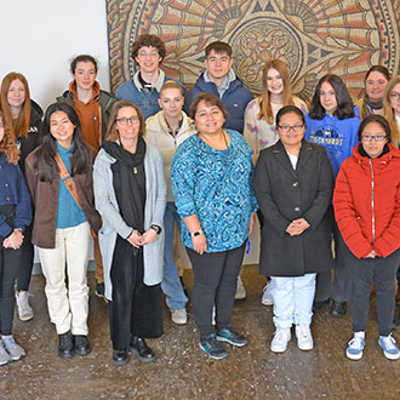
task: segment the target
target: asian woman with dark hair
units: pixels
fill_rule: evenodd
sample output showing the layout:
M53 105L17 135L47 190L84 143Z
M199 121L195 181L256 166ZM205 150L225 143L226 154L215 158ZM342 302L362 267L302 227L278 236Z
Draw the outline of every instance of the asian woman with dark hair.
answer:
M286 351L287 345L291 338L291 329L294 324L298 347L302 350L311 350L313 346L313 338L311 333L312 309L315 291L316 274L330 269L332 257L331 250L331 222L329 211L333 187L333 177L330 163L324 148L304 140L305 122L303 113L298 107L288 105L284 107L276 114L276 125L280 140L274 145L261 151L255 170L254 187L257 200L264 217L261 240L260 273L271 277L274 319L276 330L270 346L271 351L278 353Z
M101 219L94 207L94 202L92 178L93 152L87 148L81 138L80 121L74 109L67 104L53 103L46 111L43 126L43 144L30 154L26 160L26 175L32 198L36 207L33 226L32 241L39 249L39 255L43 273L46 279L45 289L51 321L55 324L59 340L58 355L62 358L71 358L75 352L83 357L90 352L87 323L89 291L87 283L87 269L90 244L90 230L97 232L101 224ZM68 277L68 288L65 283L65 269Z
M380 115L370 115L362 121L359 131L360 144L353 149L353 154L342 165L337 178L333 201L336 221L348 251L346 265L351 274L352 289L350 302L352 319L353 338L349 341L346 351L347 359L358 360L362 358L365 345L365 335L369 309L371 285L375 282L376 292L376 302L379 337L378 343L387 359L393 360L400 359L400 350L391 334L395 302L395 276L400 264L400 244L398 239L400 235L400 151L390 144L390 124Z

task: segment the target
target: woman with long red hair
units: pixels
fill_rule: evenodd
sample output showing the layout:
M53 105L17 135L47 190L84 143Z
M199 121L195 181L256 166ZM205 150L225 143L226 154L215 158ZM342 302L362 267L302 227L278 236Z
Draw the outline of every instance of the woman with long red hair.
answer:
M31 223L32 213L31 204L28 190L22 173L18 165L19 153L13 136L10 130L5 127L4 120L4 115L0 110L0 185L2 189L0 193L0 327L1 331L0 346L0 365L6 364L12 360L18 360L25 356L25 350L15 342L12 332L14 309L14 285L16 274L16 266L21 264L21 259L24 259L23 244L27 239L25 234L26 228Z
M10 72L3 78L0 91L0 104L3 111L5 125L14 139L19 150L19 166L24 173L24 167L25 159L40 143L39 128L43 113L41 108L37 103L30 99L30 92L28 82L23 74L16 72ZM23 321L27 321L33 318L33 311L29 303L29 286L32 272L33 262L33 246L31 243L31 227L27 226L25 234L25 240L21 250L25 255L21 258L21 262L17 267L17 288L16 293L17 307L19 318Z

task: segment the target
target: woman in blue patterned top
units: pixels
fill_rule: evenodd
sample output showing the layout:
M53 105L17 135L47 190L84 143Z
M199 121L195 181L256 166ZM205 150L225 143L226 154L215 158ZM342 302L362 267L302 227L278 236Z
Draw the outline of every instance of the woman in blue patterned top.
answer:
M253 168L251 149L240 133L235 131L222 129L225 119L226 111L221 101L216 96L206 93L200 93L192 104L190 113L195 122L198 133L187 139L178 149L171 168L172 189L178 213L182 219L182 239L193 265L194 281L192 296L193 313L200 332L200 347L211 357L217 359L225 358L228 354L218 341L227 342L234 346L241 347L247 344L246 338L233 330L231 323L231 318L237 279L244 254L247 237L252 228L257 205L251 185ZM214 302L216 306L216 334L212 326L212 310Z

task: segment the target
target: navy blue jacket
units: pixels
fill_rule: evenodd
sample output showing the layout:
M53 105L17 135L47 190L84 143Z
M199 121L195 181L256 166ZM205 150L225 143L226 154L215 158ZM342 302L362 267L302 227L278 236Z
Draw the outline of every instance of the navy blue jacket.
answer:
M233 82L232 81L221 99L228 113L224 126L225 128L235 130L243 134L244 122L244 115L247 104L253 99L253 95L243 84L240 78L237 77ZM186 113L189 113L190 106L196 96L201 92L205 92L213 94L220 98L216 85L212 82L205 82L204 77L204 73L202 73L196 82L194 87L189 91L185 97L184 109Z
M10 226L9 221L6 216L0 212L0 236L4 238L10 235L14 228L23 228L31 224L32 216L32 212L30 196L28 190L24 177L19 166L8 162L4 153L0 153L0 207L6 205L15 205L16 207L15 216L13 226Z

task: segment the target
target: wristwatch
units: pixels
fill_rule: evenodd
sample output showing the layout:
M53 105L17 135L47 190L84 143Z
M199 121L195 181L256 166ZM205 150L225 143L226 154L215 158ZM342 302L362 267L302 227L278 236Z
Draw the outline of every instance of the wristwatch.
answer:
M150 229L154 230L158 235L161 233L162 229L159 225L153 224L150 227Z
M198 236L204 233L203 232L201 229L200 229L196 231L191 233L191 237L193 238Z

